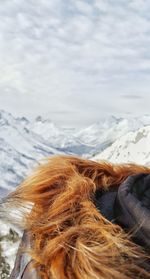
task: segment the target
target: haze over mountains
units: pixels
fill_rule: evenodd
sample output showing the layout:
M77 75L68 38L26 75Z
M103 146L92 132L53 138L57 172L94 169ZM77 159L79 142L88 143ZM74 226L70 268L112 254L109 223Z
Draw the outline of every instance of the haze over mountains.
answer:
M144 164L150 164L150 151L149 147L150 137L150 116L144 116L141 118L133 118L131 119L117 118L113 116L99 121L87 127L81 129L69 128L64 128L56 126L51 120L43 118L39 116L33 122L24 117L18 118L13 117L13 115L5 111L0 111L0 174L1 178L0 189L0 195L3 196L16 187L28 173L30 173L42 158L58 154L78 155L87 158L98 160L104 159L114 162L134 162Z

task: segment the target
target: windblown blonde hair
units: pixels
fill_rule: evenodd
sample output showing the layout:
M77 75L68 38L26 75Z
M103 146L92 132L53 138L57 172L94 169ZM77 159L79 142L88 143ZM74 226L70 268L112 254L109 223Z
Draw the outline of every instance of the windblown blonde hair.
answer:
M40 274L41 278L48 279L117 279L150 278L149 273L142 268L142 264L148 256L146 252L132 241L131 236L118 225L112 223L102 216L93 203L94 194L97 189L108 188L114 185L118 186L130 175L140 173L150 173L150 168L133 164L114 165L107 162L97 162L72 156L54 156L47 159L45 163L40 165L32 176L26 179L9 197L12 204L19 204L20 208L29 203L34 204L29 214L25 214L24 224L24 228L29 234L31 238L32 246L30 253L34 261L34 265Z

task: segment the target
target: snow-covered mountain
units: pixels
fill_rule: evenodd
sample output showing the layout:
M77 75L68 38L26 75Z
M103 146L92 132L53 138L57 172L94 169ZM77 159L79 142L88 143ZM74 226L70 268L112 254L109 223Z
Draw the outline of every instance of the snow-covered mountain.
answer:
M31 121L24 117L18 117L16 118L9 113L4 111L0 111L0 175L1 179L0 188L0 195L3 196L5 195L20 183L23 178L38 164L39 160L44 157L56 154L63 154L78 155L87 158L103 158L110 160L121 160L126 161L132 155L131 160L137 161L138 158L135 149L137 148L141 155L144 152L146 145L139 147L139 143L135 141L135 148L133 149L130 143L133 134L133 138L138 133L139 129L148 129L148 125L150 125L150 116L144 116L141 118L123 119L123 118L110 117L106 119L102 119L98 122L83 129L57 127L53 122L48 119L44 119L40 116ZM148 147L147 145L146 154L143 158L143 163L148 162ZM141 136L143 139L148 141L148 137L144 132ZM120 145L120 155L118 155L115 148L119 148ZM122 150L122 145L125 148Z
M0 197L5 196L9 191L13 190L38 163L43 157L50 156L56 154L64 154L77 155L94 160L108 160L115 163L124 162L132 162L150 165L150 116L144 116L140 118L124 119L122 118L110 117L106 119L102 119L98 122L83 129L57 127L53 122L48 119L44 119L40 116L31 121L24 117L19 117L15 118L11 114L4 111L0 111L0 175L1 179L0 188ZM2 263L0 266L0 277L2 273L7 279L13 266L15 255L19 243L20 235L7 225L0 221L0 234L2 241L0 239L0 260Z
M1 179L0 188L0 195L2 196L8 192L8 190L12 190L22 179L29 171L31 169L36 165L39 160L45 156L49 156L54 154L58 154L62 153L56 148L51 147L48 142L44 141L42 137L34 132L28 128L29 122L27 119L23 118L19 119L14 117L9 113L1 111L0 114L0 175Z
M107 160L115 163L130 162L135 162L139 164L148 165L150 165L150 126L146 126L141 128L140 128L136 131L132 132L134 131L129 132L116 140L112 145L107 148L102 152L93 157L92 159L97 160Z

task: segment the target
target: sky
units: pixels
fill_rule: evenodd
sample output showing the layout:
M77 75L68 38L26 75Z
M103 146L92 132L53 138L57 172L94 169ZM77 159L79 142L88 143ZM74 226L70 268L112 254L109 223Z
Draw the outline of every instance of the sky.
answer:
M31 118L41 115L54 121L56 124L75 127L87 126L97 121L101 118L111 115L125 117L129 117L149 114L150 94L150 0L6 0L1 2L0 7L0 108L12 112L15 116L22 115Z

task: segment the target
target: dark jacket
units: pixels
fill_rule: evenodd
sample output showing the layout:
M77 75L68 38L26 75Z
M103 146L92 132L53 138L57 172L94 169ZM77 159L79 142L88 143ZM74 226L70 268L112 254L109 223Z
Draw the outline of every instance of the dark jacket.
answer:
M130 176L121 184L119 188L114 186L115 187L110 187L109 191L97 191L95 195L95 204L98 209L107 219L114 223L118 224L125 229L132 230L134 231L134 241L138 244L143 246L150 251L150 174L139 174Z

